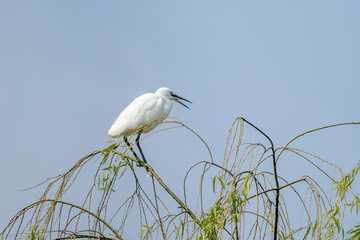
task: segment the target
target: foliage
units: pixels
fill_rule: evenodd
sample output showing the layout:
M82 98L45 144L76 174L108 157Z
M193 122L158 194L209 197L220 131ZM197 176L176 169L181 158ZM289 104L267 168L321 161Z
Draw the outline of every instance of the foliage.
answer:
M36 229L36 226L30 226L30 232L29 232L27 237L26 240L41 240L44 239L40 237L39 233Z
M360 239L360 224L351 227L345 224L345 217L358 216L360 207L360 194L353 191L354 182L360 170L359 162L347 175L335 164L327 161L316 155L290 146L296 139L313 132L346 125L356 125L360 123L342 123L314 129L298 135L282 147L276 148L271 139L263 132L245 119L237 118L232 125L229 132L223 158L220 165L213 160L212 153L204 140L194 131L177 119L169 118L162 124L164 130L182 127L200 141L208 152L208 159L197 162L184 173L183 196L175 194L180 189L170 189L155 170L150 166L133 157L127 146L122 141L113 143L105 149L91 153L78 161L69 171L52 178L39 200L19 211L0 234L0 239L76 239L80 238L97 239L122 239L129 235L134 226L139 226L137 236L143 239L304 239ZM304 175L299 178L287 179L277 173L277 166L290 156L295 157L319 171L315 176ZM263 143L244 143L243 138L245 126L255 130L258 134L267 140ZM142 169L134 167L133 163L147 170L151 178L144 178ZM197 194L194 194L194 178L198 179ZM77 202L68 202L69 196L76 196ZM320 177L327 178L327 183L319 182Z

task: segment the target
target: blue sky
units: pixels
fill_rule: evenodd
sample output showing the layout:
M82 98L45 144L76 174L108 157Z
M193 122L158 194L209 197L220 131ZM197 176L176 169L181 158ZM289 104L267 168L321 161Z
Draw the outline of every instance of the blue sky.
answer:
M108 146L107 130L124 107L138 95L165 86L193 102L190 111L175 103L171 115L179 118L202 136L212 149L216 162L221 162L229 127L236 117L243 116L267 133L278 146L282 146L293 137L307 130L332 123L360 121L359 101L360 77L360 18L358 1L124 1L103 1L0 1L0 106L2 110L0 145L2 164L0 177L3 195L0 206L0 229L4 227L10 217L23 207L39 198L43 188L25 192L18 191L67 170L80 158L90 152ZM206 152L186 131L175 130L161 133L145 140L142 146L149 162L166 179L176 187L176 178L182 178L185 170L195 162L207 157ZM313 152L341 166L349 171L359 159L360 127L345 127L308 136L294 145ZM314 169L305 167L293 168L285 162L278 170L285 175L294 171L310 175ZM192 152L193 158L183 159L182 148ZM261 141L252 131L249 135L244 136L250 141ZM177 156L168 157L175 152Z

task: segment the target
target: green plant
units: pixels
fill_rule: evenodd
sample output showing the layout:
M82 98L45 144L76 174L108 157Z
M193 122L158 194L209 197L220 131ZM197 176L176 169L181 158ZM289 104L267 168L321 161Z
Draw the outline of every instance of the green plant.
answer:
M184 174L183 188L183 196L178 195L180 189L171 189L166 182L152 167L133 157L127 146L121 141L112 144L103 150L95 151L81 159L68 171L53 178L39 200L19 211L0 234L1 239L74 239L82 238L107 240L112 239L122 239L134 225L138 226L137 236L143 239L307 239L336 239L341 238L358 239L360 235L359 224L352 227L344 226L344 218L349 213L357 216L360 208L359 193L353 191L354 182L360 170L359 162L349 173L344 174L340 167L312 153L289 146L297 139L308 134L335 127L360 124L359 122L335 124L311 130L297 136L282 147L276 147L269 136L246 119L238 118L233 122L229 132L221 165L216 163L206 142L194 131L177 119L168 118L160 131L182 127L200 141L208 152L208 159L197 162ZM318 174L313 176L305 175L290 180L278 174L277 169L279 164L290 156L295 157L315 168ZM248 126L267 140L263 143L247 143L243 141L244 130ZM134 167L134 163L148 171L151 177L144 180L140 175L144 173L141 168ZM320 174L328 180L325 184L317 181ZM194 193L195 177L198 181L198 193ZM297 216L289 214L295 205ZM75 197L77 202L65 201ZM81 182L80 188L75 186Z

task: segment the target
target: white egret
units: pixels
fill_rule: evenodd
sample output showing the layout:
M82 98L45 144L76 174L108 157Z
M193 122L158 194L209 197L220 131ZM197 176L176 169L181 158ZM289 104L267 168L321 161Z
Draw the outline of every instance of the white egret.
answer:
M171 100L173 100L188 108L186 105L179 100L180 99L190 103L192 102L174 94L169 88L161 87L154 93L147 93L140 96L133 100L120 114L109 130L108 132L108 136L114 138L122 136L136 158L139 159L127 139L128 136L133 133L144 127L147 123L151 122L155 124L151 124L145 128L140 130L135 141L138 147L144 162L147 163L139 143L140 135L143 133L147 133L154 129L158 123L163 121L170 113L172 106Z

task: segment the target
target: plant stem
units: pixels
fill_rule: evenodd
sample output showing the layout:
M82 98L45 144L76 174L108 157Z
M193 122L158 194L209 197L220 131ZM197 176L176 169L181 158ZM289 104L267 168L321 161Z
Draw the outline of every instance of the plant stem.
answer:
M262 131L254 125L245 119L244 118L240 118L240 120L242 120L254 128L258 131L268 139L271 145L272 154L273 162L273 168L275 181L276 187L274 190L275 190L275 217L274 232L273 239L276 240L277 238L278 225L279 211L279 199L280 187L279 187L277 171L276 164L275 150L274 145L271 139Z

